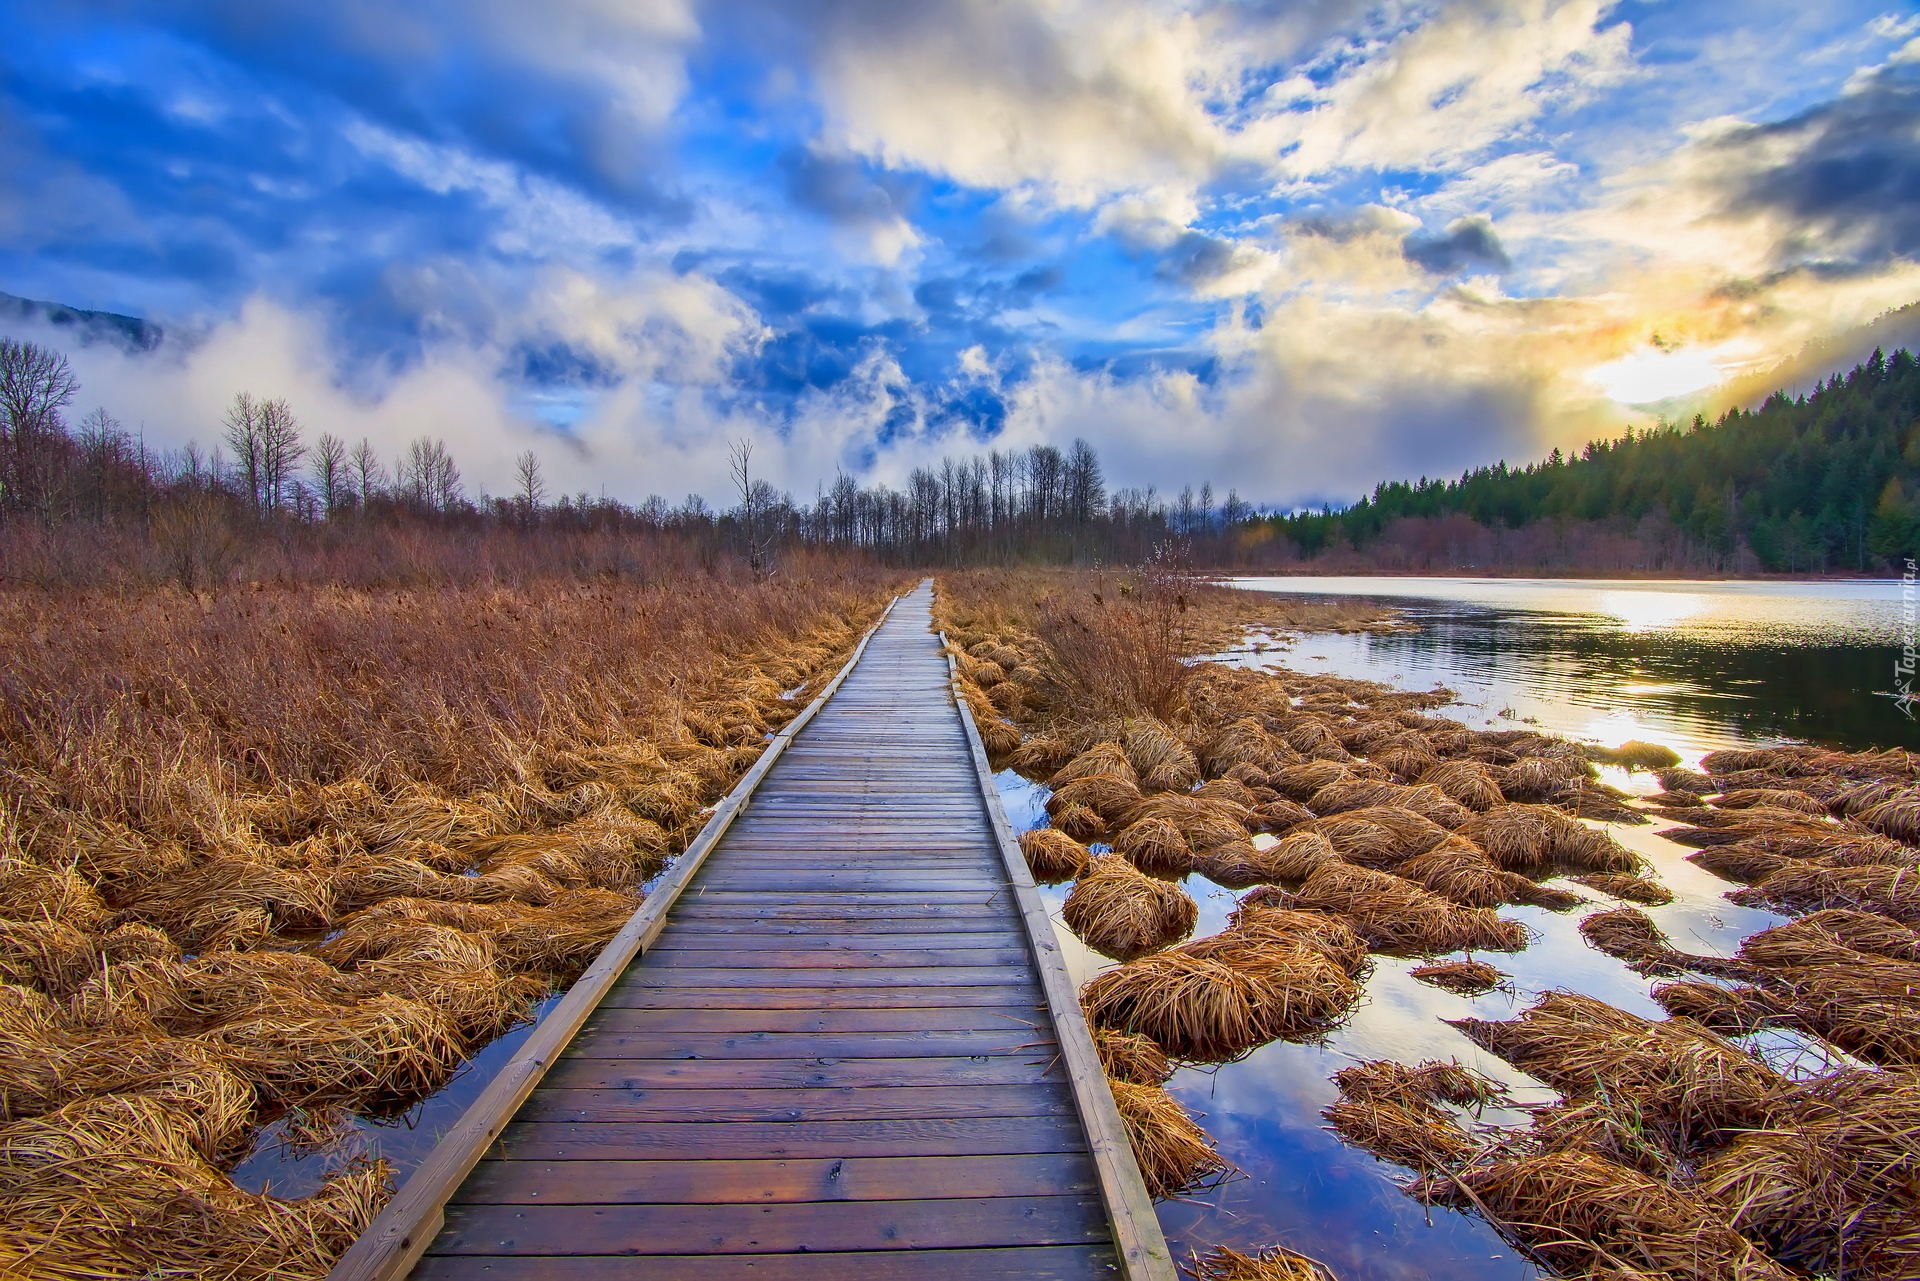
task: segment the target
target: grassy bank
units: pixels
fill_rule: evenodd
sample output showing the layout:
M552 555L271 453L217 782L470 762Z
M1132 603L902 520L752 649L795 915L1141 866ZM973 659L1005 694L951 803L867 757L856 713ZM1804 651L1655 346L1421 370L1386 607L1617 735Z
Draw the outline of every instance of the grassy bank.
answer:
M0 753L0 1161L10 1214L0 1228L0 1269L47 1276L318 1277L379 1208L392 1180L380 1161L353 1162L303 1202L246 1194L226 1175L264 1126L323 1145L347 1116L395 1114L439 1087L476 1051L576 974L640 902L641 885L688 842L704 815L839 664L894 585L883 574L823 559L766 582L720 565L586 578L532 567L504 582L425 574L410 587L347 588L309 565L306 580L188 592L172 586L0 591Z

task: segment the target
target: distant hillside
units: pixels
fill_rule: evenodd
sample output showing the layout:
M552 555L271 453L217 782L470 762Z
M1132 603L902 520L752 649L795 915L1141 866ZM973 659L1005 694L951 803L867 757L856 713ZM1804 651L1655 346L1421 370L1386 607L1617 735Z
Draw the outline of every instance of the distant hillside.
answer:
M1773 394L1755 409L1589 444L1577 458L1554 454L1542 463L1517 468L1502 464L1467 473L1458 480L1384 483L1368 498L1344 510L1276 517L1271 524L1298 555L1363 568L1541 569L1818 573L1898 570L1920 544L1920 361L1903 348L1889 358L1879 351L1844 375L1821 381L1809 395Z
M159 346L164 336L163 327L139 318L114 313L73 308L59 303L33 300L0 291L0 328L11 322L27 322L49 325L70 331L73 340L83 345L103 341L112 342L138 351L149 351Z

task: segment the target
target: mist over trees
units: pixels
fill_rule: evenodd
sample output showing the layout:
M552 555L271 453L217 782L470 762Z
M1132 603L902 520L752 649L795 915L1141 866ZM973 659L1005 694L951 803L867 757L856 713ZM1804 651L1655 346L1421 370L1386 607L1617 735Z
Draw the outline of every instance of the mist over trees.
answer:
M537 451L520 454L507 495L472 490L445 439L424 433L388 459L368 440L308 434L287 400L238 391L212 432L215 444L154 451L102 406L69 421L82 390L63 355L31 343L0 337L0 550L0 576L87 580L102 556L128 557L191 587L225 580L265 534L289 548L379 547L383 565L431 531L552 541L558 535L667 539L697 557L735 556L755 575L778 573L783 557L817 551L854 554L904 566L1136 563L1171 545L1196 565L1220 569L1343 572L1868 572L1899 568L1920 542L1920 363L1906 350L1873 358L1800 398L1777 394L1755 409L1590 443L1578 456L1476 469L1453 481L1388 482L1348 508L1262 513L1231 491L1109 488L1099 456L1086 441L952 457L913 471L900 489L839 475L805 499L774 488L757 470L750 441L731 448L732 505L718 508L696 493L676 502L654 495L632 505L605 496L554 494Z

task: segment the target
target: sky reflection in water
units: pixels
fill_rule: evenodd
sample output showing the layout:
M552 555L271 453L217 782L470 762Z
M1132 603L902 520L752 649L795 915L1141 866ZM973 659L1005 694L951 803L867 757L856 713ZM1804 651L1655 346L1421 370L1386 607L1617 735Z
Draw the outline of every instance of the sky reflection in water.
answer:
M1645 583L1291 578L1243 581L1250 588L1392 599L1422 626L1416 633L1268 637L1222 660L1377 680L1409 689L1449 686L1460 701L1441 712L1478 728L1532 726L1612 746L1631 738L1668 744L1692 764L1713 748L1799 736L1850 748L1920 743L1888 696L1900 625L1900 584ZM1274 1043L1217 1070L1182 1069L1170 1085L1244 1174L1199 1198L1162 1204L1161 1221L1178 1254L1220 1242L1247 1249L1280 1241L1326 1261L1344 1281L1500 1281L1539 1274L1482 1222L1443 1208L1425 1209L1398 1190L1408 1172L1348 1147L1324 1129L1318 1112L1338 1095L1329 1077L1346 1064L1368 1058L1455 1058L1511 1085L1519 1103L1547 1101L1553 1093L1477 1047L1443 1019L1513 1017L1549 988L1570 987L1647 1017L1664 1016L1649 994L1655 983L1587 945L1577 932L1581 917L1619 902L1560 880L1593 903L1563 914L1516 905L1500 909L1536 934L1525 952L1484 956L1512 976L1513 989L1467 999L1408 978L1416 960L1375 957L1362 1004L1321 1044ZM1726 902L1727 883L1684 860L1687 850L1655 836L1656 825L1607 825L1614 836L1647 859L1676 900L1645 911L1684 949L1728 955L1743 938L1784 918ZM1781 1070L1808 1076L1835 1064L1829 1051L1788 1034L1749 1044ZM1043 823L1046 789L1005 771L996 781L1015 827L1022 830ZM1112 964L1084 947L1057 918L1067 887L1042 887L1076 983ZM1194 876L1186 884L1202 908L1196 935L1220 930L1235 897ZM1606 781L1639 794L1659 789L1651 776L1607 768Z

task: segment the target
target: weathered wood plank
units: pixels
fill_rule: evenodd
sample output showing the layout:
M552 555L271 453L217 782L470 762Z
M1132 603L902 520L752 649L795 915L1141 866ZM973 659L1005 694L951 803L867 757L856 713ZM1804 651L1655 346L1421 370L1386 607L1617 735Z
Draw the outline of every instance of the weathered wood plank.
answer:
M989 1055L1052 1053L1057 1050L1050 1027L1043 1032L1034 1029L979 1031L945 1029L895 1032L864 1031L853 1033L649 1031L629 1034L604 1031L580 1034L568 1054L569 1061L580 1059L657 1060L694 1059L716 1061L771 1059L967 1057Z
M715 1033L812 1033L817 1034L986 1031L1031 1033L1051 1028L1036 1004L982 1007L941 1005L917 1007L784 1010L711 1008L689 1009L618 1009L602 1007L587 1024L583 1033Z
M985 1006L1037 1003L1042 999L1038 984L1030 980L1021 982L936 987L928 986L899 987L855 986L764 988L677 986L638 987L608 992L600 1008L665 1008L824 1009L974 1005Z
M615 1256L568 1256L543 1258L482 1256L432 1256L414 1274L424 1281L613 1281L714 1281L717 1276L753 1278L757 1281L954 1281L1075 1281L1115 1275L1116 1263L1110 1245L1097 1245L951 1250L876 1251L771 1255L734 1255L717 1262L711 1255L621 1257Z
M763 1091L675 1089L570 1089L549 1087L536 1091L517 1115L524 1122L678 1123L693 1120L712 1122L778 1122L1040 1116L1072 1116L1074 1107L1070 1092L1057 1082L1034 1085L977 1086L847 1087Z
M845 1086L902 1086L948 1084L1017 1084L1060 1078L1056 1052L1049 1047L1028 1054L967 1058L963 1057L676 1060L565 1058L550 1071L547 1079L557 1088L707 1088L776 1089Z
M1085 1136L1075 1116L1023 1116L974 1118L907 1118L861 1121L776 1122L697 1122L641 1124L513 1123L498 1142L502 1159L537 1161L580 1159L765 1159L798 1157L915 1156L934 1152L953 1156L1085 1151Z
M452 1204L626 1205L774 1203L1045 1196L1096 1192L1091 1157L1079 1152L958 1157L808 1158L745 1160L486 1162L476 1169Z
M1095 1243L1110 1237L1104 1207L1096 1195L943 1200L804 1203L778 1207L748 1205L622 1206L536 1206L448 1205L445 1229L433 1248L435 1253L540 1256L576 1254L681 1254L698 1251L714 1255L849 1250L898 1250Z

